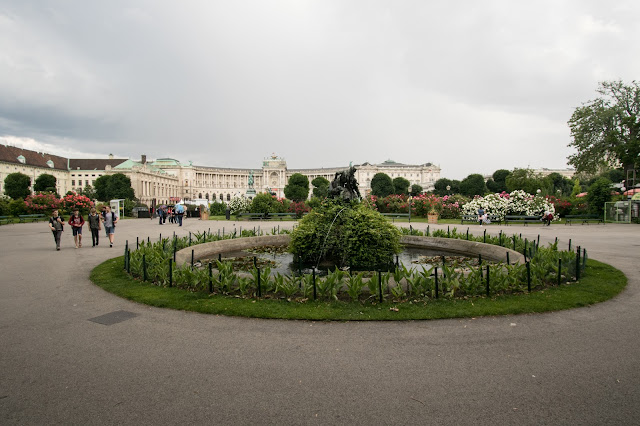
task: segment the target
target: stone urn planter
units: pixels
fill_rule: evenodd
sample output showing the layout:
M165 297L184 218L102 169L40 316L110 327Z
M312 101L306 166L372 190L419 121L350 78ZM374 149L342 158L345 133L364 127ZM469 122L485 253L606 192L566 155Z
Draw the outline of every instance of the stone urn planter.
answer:
M438 222L438 215L435 211L434 213L428 213L427 215L429 224L437 224Z
M209 212L201 211L200 218L202 220L209 220L210 214Z

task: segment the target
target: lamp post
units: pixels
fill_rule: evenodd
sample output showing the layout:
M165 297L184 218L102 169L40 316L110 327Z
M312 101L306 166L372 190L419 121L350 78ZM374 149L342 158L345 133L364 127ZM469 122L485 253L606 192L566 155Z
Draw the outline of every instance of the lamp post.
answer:
M446 186L447 194L448 195L450 195L450 192L451 186L449 185Z
M409 219L409 223L411 222L411 218L412 202L412 198L410 195L408 198L408 207Z

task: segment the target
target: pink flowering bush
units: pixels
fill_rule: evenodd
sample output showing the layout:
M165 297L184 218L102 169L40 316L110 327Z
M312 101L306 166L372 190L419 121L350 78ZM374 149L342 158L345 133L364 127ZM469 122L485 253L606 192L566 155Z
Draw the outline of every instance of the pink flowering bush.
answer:
M83 195L79 195L76 193L72 193L63 197L62 200L63 205L66 212L69 213L73 212L73 210L77 209L83 214L87 214L91 208L95 205L89 198Z
M298 218L302 217L303 214L310 211L309 207L305 202L301 202L291 201L287 211L290 213L295 213Z
M31 214L50 214L54 210L59 209L62 202L62 200L56 197L55 193L45 192L41 192L27 196L24 201L27 211Z

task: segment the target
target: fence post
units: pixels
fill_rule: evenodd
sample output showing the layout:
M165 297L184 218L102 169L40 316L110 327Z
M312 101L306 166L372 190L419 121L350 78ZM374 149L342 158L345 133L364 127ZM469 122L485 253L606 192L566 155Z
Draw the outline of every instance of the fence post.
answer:
M469 238L469 227L466 232L466 239L468 242Z
M258 296L260 299L261 295L261 275L260 268L257 268L256 266L257 276L257 290Z
M139 237L136 237L136 250L140 249L139 248Z
M526 262L527 278L527 285L528 291L530 294L531 290L531 275L530 266L530 262Z
M486 294L488 298L490 295L490 266L489 263L486 267Z
M194 249L192 249L191 258L191 267L193 271L194 268Z
M438 270L437 265L434 269L435 281L435 296L437 300L439 298L439 294L438 277L438 273L437 275Z
M208 263L209 267L209 280L208 285L209 289L209 293L211 293L213 292L212 271L212 263L210 262Z
M507 250L506 255L506 259L507 265L510 265L510 260L509 253Z
M571 244L572 240L570 239L569 238L568 251L571 251Z
M148 236L148 244L150 244L150 236Z
M221 263L222 261L221 252L220 254L219 252L218 257L218 259Z
M427 228L427 236L430 236L430 225L428 225Z
M173 260L175 263L176 259L176 256L177 248L175 244L174 243L173 250Z
M486 243L486 234L487 230L485 228L483 238L483 243Z
M172 259L169 259L169 287L172 287L173 283L173 263Z
M499 236L499 246L502 246L502 231L500 231Z
M128 240L125 244L124 255L124 262L123 269L126 270L127 268L127 258L128 244Z
M312 267L313 286L313 299L316 300L317 296L316 278L316 274L315 267Z
M582 259L582 268L584 271L586 267L586 263L587 257L586 248L583 248Z
M383 299L382 286L381 271L379 268L378 272L378 276L379 292L379 302L382 303Z
M560 257L558 260L558 270L557 283L559 287L561 285L562 267L562 260Z
M450 227L448 224L447 231L447 237L450 238Z
M540 242L540 234L538 234L537 239L537 246L539 246Z
M575 278L577 282L580 278L580 246L578 246L576 254L576 263Z
M189 230L189 246L191 246L192 242L191 230L190 232Z
M513 250L516 251L516 236L514 233L513 240Z
M524 249L523 253L526 258L527 255L527 250L528 242L526 238L525 237L524 244Z
M147 275L146 258L146 254L143 254L143 281L147 282Z

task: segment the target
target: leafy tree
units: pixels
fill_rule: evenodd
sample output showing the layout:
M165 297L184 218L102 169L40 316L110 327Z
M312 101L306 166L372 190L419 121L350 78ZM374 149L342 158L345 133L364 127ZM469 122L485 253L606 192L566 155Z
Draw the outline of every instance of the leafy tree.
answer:
M478 195L483 196L487 191L487 190L483 176L479 174L470 174L460 182L460 193L466 196L471 197Z
M507 190L506 179L511 173L509 170L503 169L498 169L493 173L492 178L487 181L486 185L490 192L496 193L500 193Z
M552 173L543 178L544 187L548 189L548 195L557 195L559 191L561 194L566 195L570 194L573 186L573 184L570 180L563 176L558 173Z
M394 187L394 190L395 194L401 195L403 194L407 194L409 191L410 182L406 179L403 177L395 177L392 182Z
M26 204L22 198L15 198L17 199L12 199L9 203L9 209L10 213L14 216L17 216L23 214L27 214L27 209Z
M591 212L599 215L603 215L605 202L610 202L612 198L611 181L606 178L600 178L588 188L587 201Z
M571 193L571 197L574 198L579 194L582 192L582 185L581 187L580 180L575 178L574 183Z
M54 175L48 174L42 174L35 179L34 186L34 191L42 192L46 191L51 192L56 192L56 183L57 181Z
M544 187L544 183L542 179L530 169L520 169L516 168L506 179L507 191L511 192L515 190L522 190L531 194L536 194L538 189L542 189Z
M328 196L328 192L330 184L329 180L320 176L313 179L311 183L314 187L312 192L314 197L321 198L325 198Z
M31 193L29 187L31 184L31 179L26 175L22 173L16 172L17 173L12 173L7 176L4 181L4 190L5 194L13 199L23 199Z
M135 199L135 194L133 189L131 186L131 179L122 173L117 173L110 175L104 175L97 178L95 182L95 193L97 199L101 201L108 201L112 199L128 199L132 200Z
M456 180L452 180L445 178L441 178L436 181L434 185L434 194L440 196L450 195L455 194L460 192L460 181ZM449 190L447 190L447 186L449 186Z
M640 151L640 87L638 82L634 81L628 86L620 80L600 82L597 91L601 96L584 104L576 109L568 122L571 132L572 141L569 146L575 148L577 152L568 157L569 163L576 167L577 171L595 172L600 166L620 163L625 171L631 170L638 166Z
M423 187L417 184L413 184L411 187L410 195L413 196L417 196L423 193Z
M299 173L294 173L289 179L287 184L284 188L284 193L286 198L293 201L302 201L306 200L309 194L309 182L308 177L303 175Z
M274 207L274 203L277 203L277 201L271 194L267 193L258 193L252 200L249 209L250 213L270 213L275 212Z
M379 197L385 197L389 195L394 194L394 187L392 179L388 175L384 173L376 173L373 177L371 181L371 191L372 195Z
M80 192L81 195L84 195L89 198L93 200L96 199L96 190L90 185L88 185L84 187L83 188ZM126 211L126 207L125 205L125 209Z

